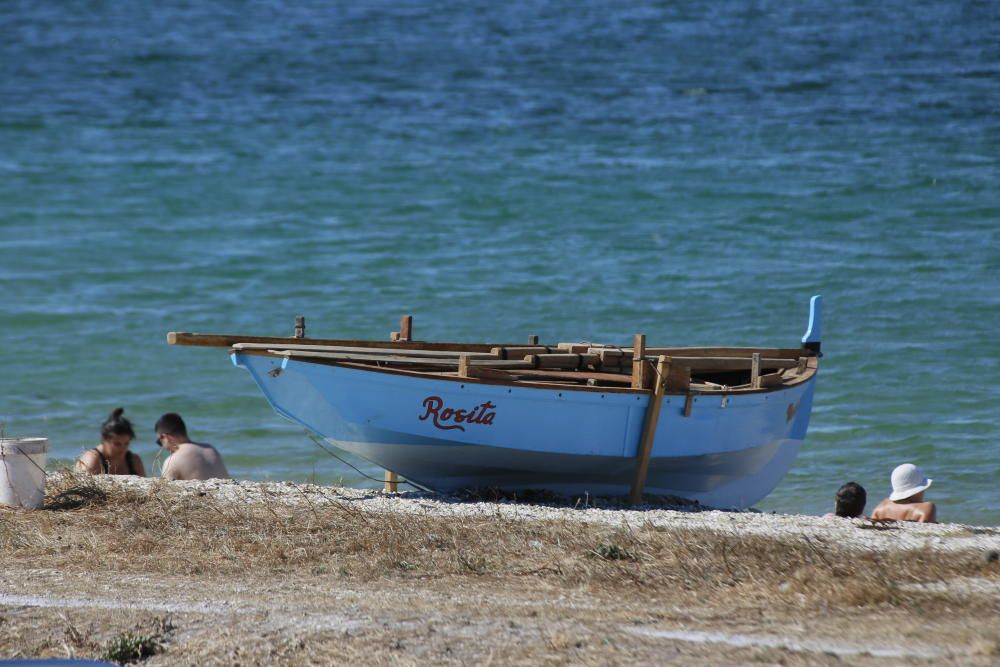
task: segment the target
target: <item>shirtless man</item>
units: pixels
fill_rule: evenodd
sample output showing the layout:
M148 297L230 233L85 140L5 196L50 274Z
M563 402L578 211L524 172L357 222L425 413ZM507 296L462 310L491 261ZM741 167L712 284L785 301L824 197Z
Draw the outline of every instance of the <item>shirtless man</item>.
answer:
M162 477L171 480L199 480L217 478L225 479L230 477L218 451L210 444L192 442L186 432L186 426L179 414L168 413L161 416L155 426L158 444L171 452L163 466Z
M876 507L871 516L872 520L893 520L936 523L936 508L934 502L924 501L924 493L933 481L925 477L918 467L907 462L895 468L891 475L892 493Z

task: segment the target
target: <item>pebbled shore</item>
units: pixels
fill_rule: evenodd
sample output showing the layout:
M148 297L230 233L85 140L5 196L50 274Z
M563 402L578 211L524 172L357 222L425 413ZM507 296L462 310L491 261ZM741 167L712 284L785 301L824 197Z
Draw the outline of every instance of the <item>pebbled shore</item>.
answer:
M927 550L945 552L965 551L1000 552L1000 528L952 524L921 524L905 522L877 524L865 519L850 520L835 517L762 513L755 511L724 511L680 507L672 510L660 504L629 507L617 499L594 499L592 507L571 502L536 504L528 502L471 500L420 492L384 493L379 490L321 486L288 482L265 482L229 480L171 482L181 493L207 496L226 502L274 502L290 505L301 505L346 502L364 512L383 513L390 512L450 518L502 517L514 520L533 521L563 521L599 524L615 527L647 525L660 528L682 528L713 531L734 536L759 536L784 539L820 538L828 548L874 551ZM146 490L162 481L156 479L128 477L107 477L105 483Z

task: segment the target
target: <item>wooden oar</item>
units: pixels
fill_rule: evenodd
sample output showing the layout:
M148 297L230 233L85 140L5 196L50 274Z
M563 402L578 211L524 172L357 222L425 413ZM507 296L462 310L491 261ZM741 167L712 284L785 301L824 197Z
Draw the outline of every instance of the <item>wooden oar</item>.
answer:
M629 500L630 504L637 504L641 502L643 489L648 473L649 462L654 441L663 398L666 388L666 380L670 363L670 358L661 354L658 358L656 370L655 386L647 408L642 434L637 455L637 462L630 493Z
M386 346L386 341L333 339L252 336L225 334L207 334L183 332L168 332L167 337L168 344L182 346L221 347L227 348L239 343L265 343L274 345L299 344L307 347L322 346L334 346L373 347L380 348ZM478 352L489 353L492 348L512 346L514 344L492 343L475 344L463 343L411 341L398 343L400 350L438 350L458 352Z
M355 353L373 355L383 355L406 356L436 358L452 358L457 359L461 356L468 356L474 359L489 359L498 357L491 352L474 352L439 350L414 350L397 347L369 347L322 345L316 345L293 343L277 345L269 343L234 343L231 348L238 351L247 350L286 350L343 353Z

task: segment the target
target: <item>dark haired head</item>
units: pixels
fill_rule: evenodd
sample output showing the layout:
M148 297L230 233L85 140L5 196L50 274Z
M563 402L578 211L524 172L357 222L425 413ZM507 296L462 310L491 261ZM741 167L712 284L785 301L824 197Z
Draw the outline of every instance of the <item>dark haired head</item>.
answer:
M187 436L186 425L178 413L166 413L158 419L154 427L155 433L179 436Z
M101 436L102 440L107 440L114 436L126 435L133 439L135 438L135 434L131 422L123 416L124 408L119 407L112 411L101 427Z
M860 485L853 481L845 484L837 490L835 508L835 514L840 517L853 518L862 516L867 498L865 489Z

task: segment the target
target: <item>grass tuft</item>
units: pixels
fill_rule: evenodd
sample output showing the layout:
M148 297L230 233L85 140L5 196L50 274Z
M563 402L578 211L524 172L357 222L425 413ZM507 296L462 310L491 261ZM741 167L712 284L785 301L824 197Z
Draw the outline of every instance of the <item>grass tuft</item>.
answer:
M156 654L162 650L162 646L157 636L138 634L128 631L113 638L106 643L101 654L100 659L122 665L141 661Z
M164 650L163 640L174 630L173 622L169 618L159 618L154 621L154 627L151 632L129 631L122 632L109 640L103 645L99 659L122 665L129 664L141 661L160 653Z
M640 558L632 551L614 544L602 544L586 553L591 556L605 560L623 561L622 560L637 562Z

